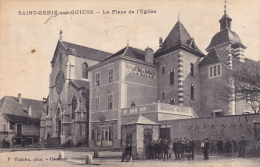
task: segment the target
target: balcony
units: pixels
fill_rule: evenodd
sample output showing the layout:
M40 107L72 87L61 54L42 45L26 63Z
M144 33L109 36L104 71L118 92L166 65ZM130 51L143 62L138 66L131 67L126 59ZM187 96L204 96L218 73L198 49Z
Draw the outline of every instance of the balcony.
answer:
M183 116L187 116L190 118L198 118L197 114L194 112L192 108L188 107L179 106L175 105L172 105L164 103L151 103L153 104L149 104L137 106L129 108L125 108L121 109L121 116L133 115L141 113L141 114L154 113L163 113L167 114Z

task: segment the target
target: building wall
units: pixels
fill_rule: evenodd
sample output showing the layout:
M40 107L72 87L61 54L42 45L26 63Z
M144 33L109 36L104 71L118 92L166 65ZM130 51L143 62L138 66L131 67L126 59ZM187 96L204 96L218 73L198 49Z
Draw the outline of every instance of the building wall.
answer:
M92 79L91 86L91 104L92 108L91 113L92 111L92 121L99 121L99 118L101 115L106 117L106 120L110 120L117 119L118 110L119 94L119 62L115 62L105 66L103 66L92 71L91 72ZM113 94L113 99L114 97L113 104L113 109L109 110L108 109L108 96L109 94ZM109 68L113 68L114 75L112 83L108 83L108 70ZM99 96L100 102L99 100L100 107L99 111L95 111L95 98ZM95 86L95 75L96 73L100 73L100 84L99 86Z
M216 63L212 64L206 65L200 67L200 81L201 85L200 94L201 98L200 99L200 103L201 109L199 113L197 113L201 118L210 117L214 115L213 110L222 109L223 115L230 115L229 112L229 103L218 99L217 95L215 92L218 88L223 82L228 80L228 73L229 73L228 69L224 64L220 63ZM210 78L209 77L209 66L215 65L219 64L222 65L221 66L221 76Z
M232 142L234 148L236 144L240 141L241 136L245 136L245 140L246 140L248 144L245 150L253 152L255 148L257 140L256 141L254 130L254 121L260 121L260 114L248 114L246 115L228 116L224 117L212 118L205 118L189 119L181 120L163 121L159 123L171 126L171 140L181 137L183 138L188 137L186 138L194 137L196 144L198 150L200 150L200 145L202 141L206 138L208 138L210 142L210 151L216 151L215 145L218 137L222 137L223 140L230 139Z
M25 135L33 135L40 136L40 125L28 124L22 124L22 134Z
M140 105L149 104L156 101L157 97L156 98L157 90L157 84L156 69L155 67L151 67L137 63L128 61L124 61L124 63L122 63L122 68L125 68L125 74L122 74L122 80L124 81L126 92L123 96L125 96L126 102L126 106L124 107L131 107L131 104L133 100L136 106ZM125 67L129 66L127 67L132 66L132 67L144 69L144 70L154 72L155 76L154 78L140 74L140 75L135 73L127 68Z
M173 98L175 99L174 104L178 106L178 52L181 51L183 54L183 88L184 106L188 107L192 107L195 111L196 113L200 111L200 86L199 69L198 65L200 61L200 57L193 54L189 52L183 50L178 50L174 51L165 55L164 55L158 59L158 90L157 95L161 102L166 103L170 103L170 99ZM190 90L191 84L193 84L195 88L195 99L191 100ZM172 69L174 72L174 84L170 85L170 73ZM190 68L192 62L194 65L194 76L190 76ZM165 98L163 101L162 96L162 91L165 91ZM165 71L163 75L162 73L162 67L165 66Z

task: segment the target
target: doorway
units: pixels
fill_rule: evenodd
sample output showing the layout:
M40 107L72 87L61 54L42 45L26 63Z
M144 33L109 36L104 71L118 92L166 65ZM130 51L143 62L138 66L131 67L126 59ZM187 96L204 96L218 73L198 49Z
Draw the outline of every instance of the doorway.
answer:
M105 146L109 146L112 145L112 126L100 126L98 127L97 128L97 145Z
M17 135L22 135L22 124L17 124Z
M166 140L170 141L171 137L170 136L170 128L160 128L160 137L162 140Z

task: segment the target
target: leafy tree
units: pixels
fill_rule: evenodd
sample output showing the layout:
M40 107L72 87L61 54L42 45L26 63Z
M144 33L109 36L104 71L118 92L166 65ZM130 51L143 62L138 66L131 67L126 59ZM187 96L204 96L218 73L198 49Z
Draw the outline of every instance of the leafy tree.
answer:
M251 105L252 108L255 113L260 113L260 61L258 61L258 62L246 59L246 63L241 63L241 62L234 64L234 68L233 69L229 71L230 75L229 79L218 84L216 88L216 93L215 95L218 99L226 102L244 100Z

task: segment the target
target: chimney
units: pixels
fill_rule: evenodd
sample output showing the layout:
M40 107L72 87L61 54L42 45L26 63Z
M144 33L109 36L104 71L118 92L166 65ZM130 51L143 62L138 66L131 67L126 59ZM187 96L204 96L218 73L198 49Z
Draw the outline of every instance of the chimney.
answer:
M61 29L59 35L60 35L59 40L59 41L63 41L63 36L62 35L63 31Z
M28 113L30 117L32 114L32 108L30 104L28 107Z
M154 54L152 49L148 47L145 49L145 61L149 63L154 63Z
M43 98L43 102L46 102L47 99L45 98Z
M239 59L240 62L245 62L244 49L244 47L238 44L235 44L230 47L232 47L234 56Z
M162 42L163 40L161 36L159 39L159 49L163 48L162 47Z
M20 92L18 95L18 101L21 105L22 103L22 94Z

